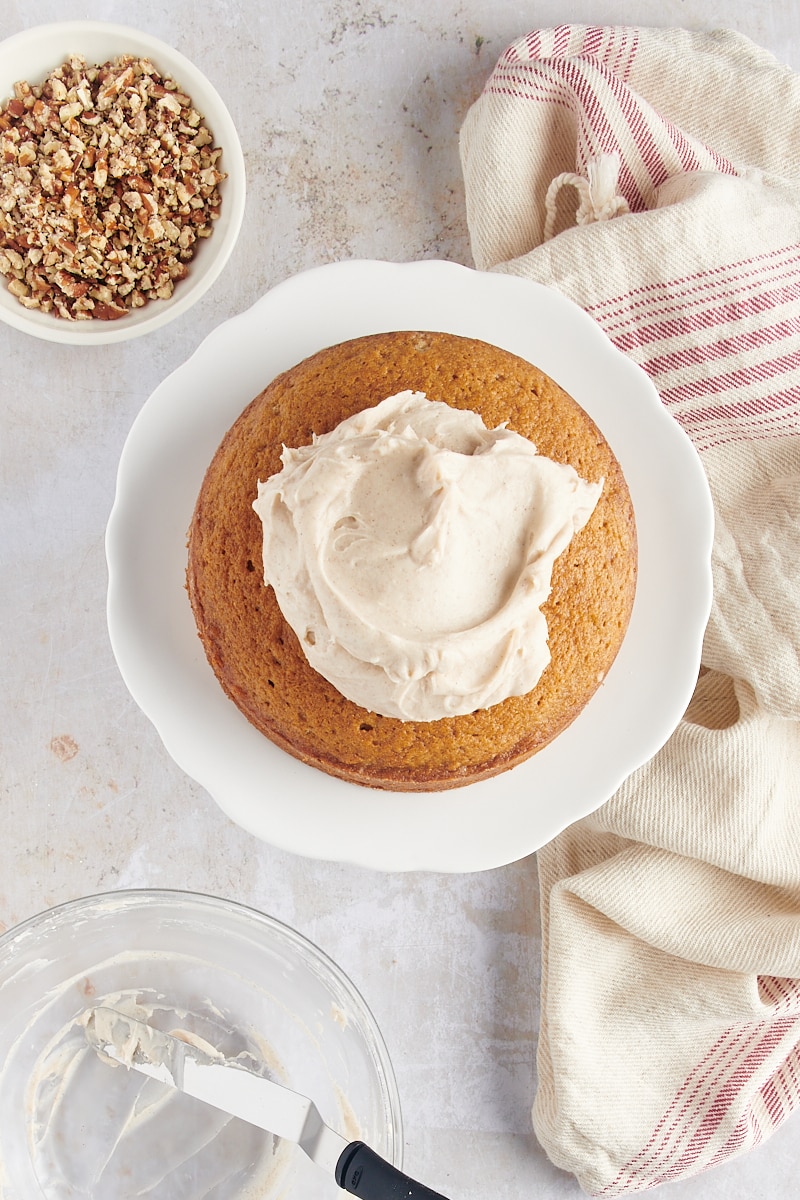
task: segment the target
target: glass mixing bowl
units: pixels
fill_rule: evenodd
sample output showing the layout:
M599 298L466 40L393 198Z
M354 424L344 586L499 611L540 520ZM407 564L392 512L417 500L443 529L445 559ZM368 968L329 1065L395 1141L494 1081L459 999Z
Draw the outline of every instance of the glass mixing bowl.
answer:
M0 940L0 1194L2 1200L201 1200L325 1200L342 1194L334 1182L298 1148L136 1073L103 1061L87 1046L80 1020L86 1010L101 1002L137 1013L164 1031L184 1029L220 1048L228 1056L243 1055L264 1074L314 1099L326 1122L349 1140L361 1139L398 1167L402 1161L402 1127L396 1082L383 1039L363 999L339 968L301 935L268 916L226 900L184 892L141 890L94 895L53 908L8 931Z

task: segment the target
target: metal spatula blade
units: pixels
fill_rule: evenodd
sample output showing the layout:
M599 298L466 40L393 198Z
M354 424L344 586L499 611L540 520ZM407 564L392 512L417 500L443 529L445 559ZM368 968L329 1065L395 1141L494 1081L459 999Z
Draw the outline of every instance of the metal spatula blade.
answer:
M334 1176L340 1188L369 1200L446 1200L441 1195L410 1179L360 1141L349 1142L326 1124L311 1099L225 1060L221 1054L211 1054L178 1037L169 1035L110 1007L96 1007L88 1011L84 1023L87 1041L99 1054L300 1146L316 1164Z

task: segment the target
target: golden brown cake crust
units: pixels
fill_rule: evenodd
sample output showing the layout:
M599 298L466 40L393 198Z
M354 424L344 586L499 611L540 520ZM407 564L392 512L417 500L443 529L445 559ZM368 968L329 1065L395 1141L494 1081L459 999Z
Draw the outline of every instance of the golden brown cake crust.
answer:
M630 615L636 582L636 536L633 509L623 474L608 444L586 413L546 375L520 358L489 344L443 333L397 332L359 338L323 350L276 378L243 412L224 438L206 474L190 527L187 585L200 637L211 665L226 693L258 729L290 754L333 775L370 786L395 790L436 790L471 783L510 768L542 748L574 720L599 686L620 647ZM362 409L404 389L424 391L430 399L477 411L489 429L503 423L532 440L543 455L572 465L586 481L606 480L593 516L555 563L551 594L543 609L547 618L551 661L533 692L471 714L429 722L405 722L371 713L349 701L308 665L296 637L280 613L273 590L263 584L261 522L252 507L258 484L281 469L281 446L300 447Z

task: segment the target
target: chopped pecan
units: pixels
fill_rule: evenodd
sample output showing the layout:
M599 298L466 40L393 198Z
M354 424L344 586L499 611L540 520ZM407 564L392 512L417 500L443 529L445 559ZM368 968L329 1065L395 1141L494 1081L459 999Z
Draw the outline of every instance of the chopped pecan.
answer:
M0 273L8 278L8 289L24 305L70 320L116 320L153 298L168 299L176 282L185 277L199 238L209 237L220 210L220 151L188 95L147 60L124 56L99 66L88 66L83 58L74 55L39 85L17 82L13 96L0 111Z

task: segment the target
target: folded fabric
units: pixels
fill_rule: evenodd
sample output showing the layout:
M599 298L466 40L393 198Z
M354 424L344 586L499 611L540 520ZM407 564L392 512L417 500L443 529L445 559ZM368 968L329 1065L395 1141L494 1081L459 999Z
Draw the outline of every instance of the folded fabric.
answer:
M534 1128L548 1155L592 1194L612 1196L698 1173L760 1143L800 1104L800 78L738 33L563 26L531 33L504 52L461 128L461 149L470 235L476 267L513 273L559 289L591 314L616 346L642 366L700 453L715 502L714 598L697 689L688 711L666 746L594 814L566 830L538 854L543 928L543 977Z

